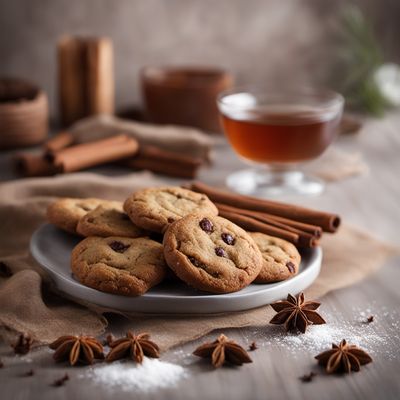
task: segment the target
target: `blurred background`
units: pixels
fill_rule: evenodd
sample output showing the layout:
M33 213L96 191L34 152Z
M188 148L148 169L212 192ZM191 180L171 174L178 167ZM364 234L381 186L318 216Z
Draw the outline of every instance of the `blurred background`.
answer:
M75 1L53 0L0 0L0 75L31 79L43 88L49 96L51 116L57 115L57 75L56 42L62 34L109 36L112 40L114 48L116 110L140 103L140 96L138 72L144 65L216 65L232 71L238 83L292 80L307 83L327 84L339 90L346 72L339 44L343 40L342 11L351 3L357 5L372 28L384 60L400 63L400 48L397 43L400 33L400 0L325 1L321 0L130 0L85 0Z

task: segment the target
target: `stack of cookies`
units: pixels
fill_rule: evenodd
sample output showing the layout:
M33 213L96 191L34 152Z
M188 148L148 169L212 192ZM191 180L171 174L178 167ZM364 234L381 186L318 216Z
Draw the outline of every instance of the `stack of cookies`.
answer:
M72 251L71 268L74 275L82 284L105 292L129 296L138 296L168 278L179 279L197 290L214 293L226 293L239 291L251 283L269 283L284 280L298 273L300 261L300 254L294 245L284 240L256 232L247 232L227 219L218 216L218 209L206 195L178 187L162 187L141 190L132 194L124 203L91 198L85 199L66 198L57 200L48 207L47 214L49 221L67 232L85 237Z

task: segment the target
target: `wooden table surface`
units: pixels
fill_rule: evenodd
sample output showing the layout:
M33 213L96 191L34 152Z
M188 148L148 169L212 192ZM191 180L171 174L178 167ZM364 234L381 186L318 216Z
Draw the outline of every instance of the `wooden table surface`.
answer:
M304 383L298 378L312 370L320 372L313 357L320 349L312 350L312 345L294 347L281 340L275 340L271 326L257 329L245 328L223 332L241 343L258 342L259 349L251 353L254 362L241 368L224 368L214 371L190 355L194 348L205 339L213 339L217 333L163 354L162 360L182 365L187 370L187 376L172 387L149 392L124 392L122 388L115 388L111 391L88 380L80 380L78 376L83 370L54 365L47 349L35 350L26 357L14 358L8 347L3 344L0 348L0 357L9 366L0 370L0 399L83 399L134 398L171 400L188 399L308 399L400 399L400 279L399 258L392 258L377 274L353 286L330 293L322 299L324 315L339 326L349 326L362 333L360 320L371 314L375 316L374 322L367 327L369 333L368 350L373 356L373 363L363 368L361 372L345 376L331 376L320 374L310 383ZM379 121L370 121L367 129L357 136L342 138L337 144L346 149L360 151L370 168L369 174L329 184L322 196L287 199L307 205L338 212L346 222L365 229L374 235L395 245L400 246L400 114L392 114ZM212 184L222 186L226 175L240 167L240 162L226 146L219 146L216 152L216 163L212 168L202 171L201 179ZM0 155L0 175L3 180L14 178L9 169L10 152ZM64 387L54 388L50 383L67 371L71 379ZM111 321L111 332L127 324L126 320L117 317ZM36 373L31 377L20 377L23 373L32 368ZM104 174L112 171L101 169Z

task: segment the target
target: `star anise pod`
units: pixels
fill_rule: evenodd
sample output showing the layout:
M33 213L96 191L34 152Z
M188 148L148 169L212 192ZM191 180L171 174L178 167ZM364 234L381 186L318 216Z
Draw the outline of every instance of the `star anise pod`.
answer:
M363 350L354 345L349 345L344 338L339 345L333 344L331 349L321 353L315 357L318 360L319 364L325 366L327 373L342 372L349 373L352 371L360 371L360 366L372 362L372 358Z
M78 363L85 364L92 364L95 359L104 359L103 346L96 338L89 336L77 336L69 335L60 337L49 345L50 349L56 350L53 356L54 360L57 362L68 360L71 366L73 366Z
M304 293L300 293L296 298L289 293L286 301L279 301L271 304L272 308L278 313L271 319L270 323L279 325L284 324L286 331L292 331L298 329L300 332L305 333L308 325L315 324L326 324L325 320L315 311L320 305L320 302L310 301L304 301Z
M126 337L114 341L109 344L111 350L106 357L106 361L109 362L124 358L131 358L138 363L142 363L144 356L147 356L153 358L159 358L159 348L157 344L150 340L150 335L146 333L143 333L136 335L131 331L127 331Z
M28 353L31 349L32 343L33 345L33 340L29 334L25 334L23 333L18 336L18 337L17 341L11 345L11 346L16 354L20 354L23 355Z
M212 364L215 368L219 368L226 362L236 365L241 365L245 363L251 363L252 361L245 349L234 341L228 339L225 335L221 334L214 342L209 343L205 343L197 348L193 353L195 355L204 358L210 358Z

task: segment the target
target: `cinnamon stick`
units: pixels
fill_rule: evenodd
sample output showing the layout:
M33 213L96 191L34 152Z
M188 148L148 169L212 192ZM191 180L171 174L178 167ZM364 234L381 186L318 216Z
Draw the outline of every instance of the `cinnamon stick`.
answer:
M98 165L134 156L138 150L139 145L135 139L126 135L118 135L108 138L92 142L77 145L66 148L48 155L48 159L64 173L77 171Z
M318 226L307 224L302 223L285 218L274 216L275 215L234 207L219 203L215 203L218 209L225 208L230 211L243 215L249 216L254 218L291 231L297 233L307 233L311 236L316 238L320 238L322 234L322 229Z
M246 196L234 194L218 189L209 186L200 182L193 182L189 188L194 191L206 194L212 201L237 207L270 214L321 227L323 231L331 232L335 232L338 228L340 224L340 218L338 215L310 209L288 204Z
M15 155L14 160L14 165L17 172L19 174L26 177L47 176L55 175L59 171L58 168L49 161L42 155L33 154L29 153L20 153Z
M240 209L234 207L221 204L215 203L218 209L220 214L227 212L241 216L249 217L267 225L269 230L272 226L298 235L298 239L296 243L301 247L315 247L318 243L318 237L311 234L303 231L270 218L264 214ZM277 230L278 234L274 236L281 237L281 232Z
M201 158L194 158L171 152L155 146L140 146L137 154L132 158L122 161L123 165L137 169L144 169L170 176L192 179L196 176L198 168L200 167L203 162Z
M225 209L221 209L219 213L220 216L227 219L248 231L264 233L271 236L279 237L288 241L296 245L300 244L299 243L299 235L295 233L273 226L266 223L261 222L251 217L240 215L230 211L226 211Z
M52 137L44 143L44 147L46 152L55 152L60 150L73 144L74 142L74 137L70 132L64 131L58 133Z

